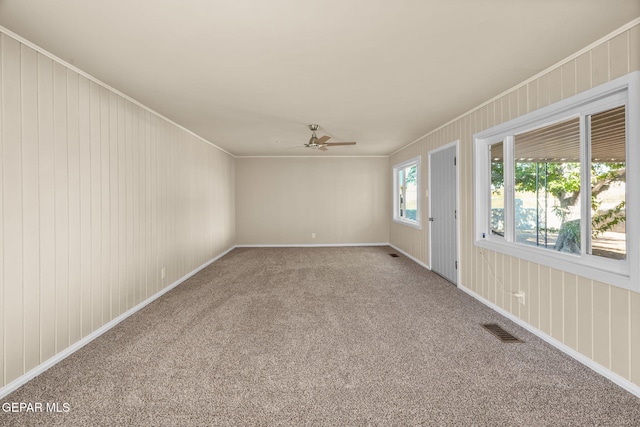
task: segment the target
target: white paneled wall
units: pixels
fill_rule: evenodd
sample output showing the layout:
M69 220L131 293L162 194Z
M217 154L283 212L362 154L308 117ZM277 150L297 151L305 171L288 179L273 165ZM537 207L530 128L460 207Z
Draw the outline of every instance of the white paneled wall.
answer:
M235 160L228 154L99 83L5 34L0 34L0 268L0 346L1 386L9 383L231 247L235 244ZM167 277L160 278L163 266Z
M461 284L486 299L636 385L640 387L640 294L506 255L476 248L473 243L473 195L472 138L473 134L571 96L636 70L640 70L640 24L620 31L577 56L562 62L537 78L522 84L482 106L431 133L391 156L390 166L417 155L422 155L423 165L429 151L458 139L460 140L460 223L461 235L460 262ZM418 230L390 222L390 242L424 263L428 262L428 227ZM527 297L525 305L519 304L516 298L507 293L523 290ZM427 188L428 171L422 171L422 188ZM426 216L428 200L424 200L422 213Z

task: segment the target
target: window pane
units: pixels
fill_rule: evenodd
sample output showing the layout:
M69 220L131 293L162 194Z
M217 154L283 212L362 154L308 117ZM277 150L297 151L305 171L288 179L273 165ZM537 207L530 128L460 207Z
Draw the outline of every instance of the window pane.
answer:
M413 165L405 168L404 172L406 177L405 182L405 209L404 218L412 220L416 220L417 218L416 211L417 213L417 196L418 198L417 189L417 165Z
M577 254L581 253L580 242L580 132L579 118L573 118L562 122L517 135L514 140L515 190L515 236L518 243Z
M504 237L504 181L503 142L501 142L490 145L491 177L491 235L498 236Z
M601 257L626 260L626 230L625 226L626 218L626 144L625 107L621 106L614 109L591 115L591 246L587 252Z

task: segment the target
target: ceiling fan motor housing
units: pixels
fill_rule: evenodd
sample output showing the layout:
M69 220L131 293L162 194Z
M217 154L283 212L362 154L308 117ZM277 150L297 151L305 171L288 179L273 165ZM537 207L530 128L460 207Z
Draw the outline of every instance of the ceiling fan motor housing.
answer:
M329 143L326 142L332 137L326 135L319 138L317 137L316 132L320 126L316 124L310 124L308 128L312 131L312 135L308 143L303 145L308 148L316 148L322 151L327 151L329 146L351 145L355 145L357 142L349 142Z

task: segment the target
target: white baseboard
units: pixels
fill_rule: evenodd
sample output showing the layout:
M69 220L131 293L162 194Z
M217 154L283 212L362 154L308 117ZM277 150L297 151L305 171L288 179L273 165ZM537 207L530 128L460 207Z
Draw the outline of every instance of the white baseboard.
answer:
M431 270L430 266L426 264L414 257L399 248L392 244L387 244L397 251L401 253L408 258L420 265L429 270Z
M462 285L458 285L458 288L510 320L532 333L571 357L585 365L629 392L640 398L640 386L637 385L601 365L558 340L534 327L507 311Z
M16 379L6 385L0 389L0 399L6 396L53 366L103 334L121 322L171 290L234 249L235 245L224 252L180 278L170 285L151 296L109 322L60 352Z
M284 247L282 248L291 247L352 247L375 246L389 246L389 243L325 243L320 244L243 244L234 246L237 248L263 248Z

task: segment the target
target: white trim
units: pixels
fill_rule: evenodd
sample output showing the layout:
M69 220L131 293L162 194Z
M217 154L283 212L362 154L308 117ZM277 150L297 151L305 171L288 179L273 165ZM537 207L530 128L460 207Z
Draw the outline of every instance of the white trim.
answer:
M488 105L549 73L561 67L567 63L603 44L623 33L640 24L640 18L637 18L622 26L598 40L540 72L528 79L514 86L458 116L421 136L420 137L389 154L390 157L416 143L428 136Z
M389 243L390 244L386 244L391 247L416 263L429 270L431 270L430 266L426 264L409 254L398 247L394 245Z
M505 140L505 153L509 154L511 136L526 130L539 128L570 117L580 117L613 106L627 104L627 171L627 183L636 184L640 175L638 159L640 150L634 142L640 138L640 121L637 117L640 106L640 71L635 71L626 75L545 107L477 133L473 135L474 187L474 245L530 261L634 291L640 293L640 242L634 228L638 226L637 213L640 209L640 201L637 196L637 188L627 189L627 212L631 213L627 221L627 258L624 262L591 256L585 253L574 255L518 244L513 235L513 204L514 182L510 182L515 167L507 163L514 155L505 155L505 238L492 237L489 225L490 199L487 195L490 188L489 157L488 144ZM581 135L581 150L584 155L585 138ZM586 190L583 185L582 196Z
M299 247L349 247L390 246L390 243L322 243L320 244L241 244L234 246L237 248L276 248Z
M192 131L177 123L131 97L116 89L58 57L39 46L27 40L21 36L0 25L0 32L14 39L20 43L51 59L56 62L103 87L119 96L175 126L202 141L208 144L234 158L236 156Z
M421 168L422 170L421 160L422 156L419 155L396 164L392 166L392 178L393 186L392 190L393 206L392 218L393 222L421 230L422 228L422 184L421 179L422 175ZM398 171L414 164L416 165L416 189L417 195L416 220L398 217L399 208L398 203L398 195L396 192L398 188Z
M640 387L623 377L608 369L556 339L529 324L512 314L484 298L470 289L460 284L458 288L495 311L527 330L564 353L598 373L629 392L640 398Z
M0 399L6 396L56 364L69 356L92 341L111 329L118 324L179 285L208 266L233 250L236 246L233 246L204 264L183 276L170 285L151 296L117 317L52 357L6 385L0 389Z

